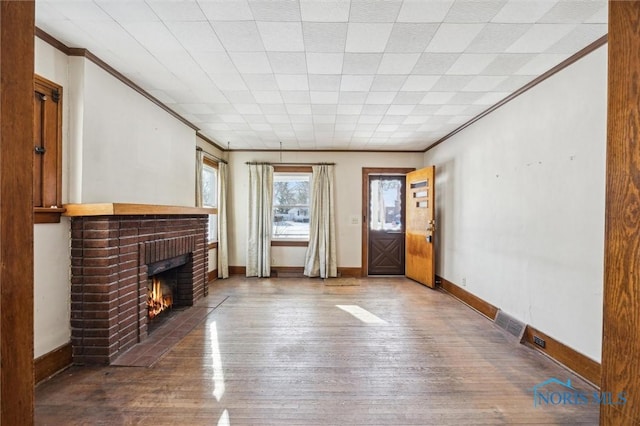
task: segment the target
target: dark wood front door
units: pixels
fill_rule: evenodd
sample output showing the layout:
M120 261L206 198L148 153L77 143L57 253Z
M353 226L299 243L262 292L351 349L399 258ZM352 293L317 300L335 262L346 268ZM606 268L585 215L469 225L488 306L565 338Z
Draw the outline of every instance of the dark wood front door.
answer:
M405 176L380 176L370 175L368 192L369 206L368 237L368 275L403 275L405 271L405 201Z

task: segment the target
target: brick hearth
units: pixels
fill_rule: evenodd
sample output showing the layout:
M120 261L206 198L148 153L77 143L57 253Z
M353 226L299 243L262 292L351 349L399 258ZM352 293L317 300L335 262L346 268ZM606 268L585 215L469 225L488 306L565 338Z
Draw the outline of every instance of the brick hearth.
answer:
M180 305L189 306L207 294L206 280L208 260L207 239L207 215L159 215L129 216L117 216L73 217L71 226L72 258L71 318L73 354L74 362L80 364L108 364L135 344L147 338L147 265L156 262L189 253L189 261L179 269Z

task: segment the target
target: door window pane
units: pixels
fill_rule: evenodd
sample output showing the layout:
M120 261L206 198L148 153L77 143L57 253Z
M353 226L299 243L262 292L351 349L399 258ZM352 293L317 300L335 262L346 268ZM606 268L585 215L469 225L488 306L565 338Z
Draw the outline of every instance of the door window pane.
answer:
M370 192L369 196L370 202L370 219L369 221L371 230L396 230L400 231L403 229L402 218L402 182L400 178L371 178L370 183Z

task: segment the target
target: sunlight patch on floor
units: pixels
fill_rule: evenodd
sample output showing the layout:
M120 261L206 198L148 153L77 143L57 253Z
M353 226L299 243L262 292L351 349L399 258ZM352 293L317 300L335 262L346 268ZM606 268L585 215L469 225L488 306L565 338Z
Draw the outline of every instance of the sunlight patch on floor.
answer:
M225 391L224 377L218 339L217 326L215 321L211 325L210 335L211 341L211 345L213 372L214 389L213 394L217 401L220 401Z
M335 305L340 309L350 314L361 321L368 324L387 324L387 322L363 308L357 305Z

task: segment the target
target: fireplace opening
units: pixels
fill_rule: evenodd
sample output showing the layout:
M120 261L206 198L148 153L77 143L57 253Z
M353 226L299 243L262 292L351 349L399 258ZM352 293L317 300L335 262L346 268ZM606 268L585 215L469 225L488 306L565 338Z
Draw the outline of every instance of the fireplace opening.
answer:
M181 307L180 300L183 299L179 293L180 287L178 284L180 268L187 263L189 259L189 254L183 255L157 262L148 265L147 302L148 332L151 333L167 320L175 310L180 310Z

